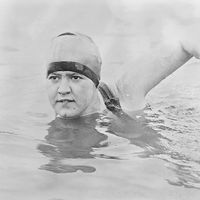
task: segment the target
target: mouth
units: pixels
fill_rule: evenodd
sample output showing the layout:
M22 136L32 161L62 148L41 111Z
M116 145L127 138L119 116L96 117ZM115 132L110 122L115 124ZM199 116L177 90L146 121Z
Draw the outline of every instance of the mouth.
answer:
M56 100L56 103L70 103L75 102L75 100L69 99L59 99L61 100Z

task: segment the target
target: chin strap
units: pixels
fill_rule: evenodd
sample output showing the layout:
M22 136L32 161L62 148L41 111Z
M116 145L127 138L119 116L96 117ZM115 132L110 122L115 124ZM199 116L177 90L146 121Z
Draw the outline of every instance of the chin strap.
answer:
M113 114L120 115L118 114L123 114L123 113L120 103L119 98L116 97L105 83L101 82L100 82L98 86L98 88L103 98L105 104L108 110L110 110Z

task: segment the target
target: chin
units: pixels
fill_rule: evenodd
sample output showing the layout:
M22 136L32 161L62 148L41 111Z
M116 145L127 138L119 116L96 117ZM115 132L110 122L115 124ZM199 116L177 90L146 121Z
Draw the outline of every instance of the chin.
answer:
M57 116L61 117L62 118L67 118L65 119L70 118L76 118L80 117L80 113L76 111L63 111L63 110L59 112L56 112Z

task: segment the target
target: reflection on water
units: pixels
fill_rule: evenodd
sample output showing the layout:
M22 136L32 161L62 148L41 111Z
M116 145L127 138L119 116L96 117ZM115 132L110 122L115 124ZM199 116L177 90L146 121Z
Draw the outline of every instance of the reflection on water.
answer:
M94 166L74 165L65 164L66 158L70 158L74 159L78 158L85 159L99 158L110 159L126 159L122 156L118 155L111 155L102 151L106 147L112 146L108 141L108 135L113 135L128 139L130 144L136 145L142 148L144 150L139 155L142 157L146 157L155 153L163 151L163 146L160 145L160 139L164 137L156 133L151 129L138 122L127 115L116 116L108 117L104 115L95 114L76 119L63 119L57 118L50 123L49 124L48 133L45 137L45 142L38 145L38 149L42 154L46 156L50 159L49 163L42 166L39 168L57 173L64 173L75 172L79 170L86 172L94 172L95 170ZM103 152L98 153L98 148Z
M50 160L48 164L41 166L41 169L52 171L56 173L62 173L75 172L79 170L90 173L95 171L95 168L91 166L73 165L69 165L62 163L62 160L69 158L81 158L85 159L93 158L92 151L93 153L93 148L98 148L106 146L108 143L104 142L107 138L107 136L99 132L95 129L96 125L96 120L99 115L95 114L83 118L75 119L70 119L68 120L57 118L49 124L50 126L48 130L48 134L45 138L45 143L37 145L41 153L50 158Z
M140 122L126 115L118 116L112 116L112 118L102 114L95 114L77 119L71 119L67 120L58 118L49 123L48 133L45 137L45 141L38 145L38 149L41 153L50 158L50 162L40 168L59 173L74 172L80 169L85 172L92 172L96 170L89 166L75 166L62 164L62 160L69 158L76 158L89 159L98 157L108 159L124 159L124 157L117 156L111 155L104 153L97 153L99 148L102 150L112 145L113 139L109 142L108 137L114 136L118 136L118 140L122 140L122 138L128 139L130 145L136 145L140 147L142 151L136 154L142 157L147 157L153 154L162 152L166 149L160 144L160 140L164 138L163 136L157 133L152 129L144 125L144 122Z
M154 105L154 107L147 107L145 111L146 113L146 118L148 122L152 128L166 137L168 141L162 139L162 145L166 147L164 151L157 154L151 155L155 158L158 158L164 160L168 163L167 167L177 175L174 179L167 179L168 183L175 186L183 186L187 188L193 188L200 189L200 148L199 144L200 142L199 131L200 115L200 111L198 107L190 107L190 104L186 104L187 100L181 98L177 107L176 104L178 103L173 102L169 102L173 100L165 98L165 102L157 100L157 105ZM181 101L185 102L182 108L181 105Z
M44 155L49 158L49 163L41 166L40 169L50 171L56 173L68 173L80 171L87 173L91 173L97 171L93 165L71 164L70 159L113 159L122 160L131 159L131 156L138 156L142 158L158 158L164 160L168 163L167 168L175 172L176 176L173 180L167 179L168 183L177 186L183 186L187 187L200 188L200 175L199 164L189 159L171 146L173 139L164 134L160 134L161 132L166 131L170 132L174 131L172 127L165 125L165 120L161 119L159 114L155 112L152 112L151 107L147 107L145 116L141 115L139 119L131 118L126 115L109 117L107 114L95 114L85 117L77 119L65 120L58 118L49 123L48 133L45 137L45 141L39 144L37 148ZM112 149L114 146L119 149L125 144L127 146L121 148L133 149L131 155L126 155L129 153L122 154ZM153 130L153 126L149 127L153 120L154 127L156 125L158 131ZM135 147L139 147L139 151L135 151Z

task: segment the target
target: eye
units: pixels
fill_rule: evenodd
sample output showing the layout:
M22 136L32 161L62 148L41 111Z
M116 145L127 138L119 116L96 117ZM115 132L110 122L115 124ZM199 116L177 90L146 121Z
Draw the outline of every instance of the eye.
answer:
M77 80L82 79L82 77L78 75L72 75L71 79L73 80Z
M55 75L51 75L47 78L53 82L57 82L60 78L60 77Z

